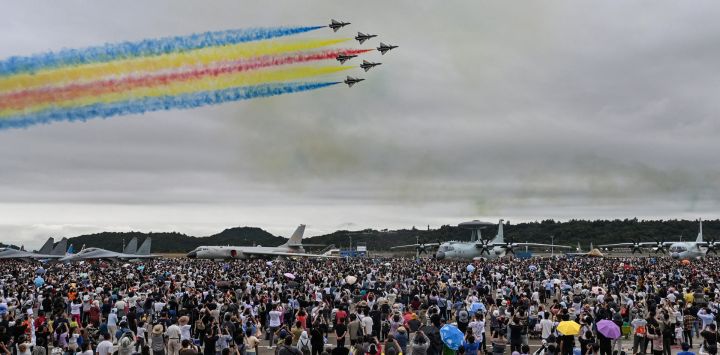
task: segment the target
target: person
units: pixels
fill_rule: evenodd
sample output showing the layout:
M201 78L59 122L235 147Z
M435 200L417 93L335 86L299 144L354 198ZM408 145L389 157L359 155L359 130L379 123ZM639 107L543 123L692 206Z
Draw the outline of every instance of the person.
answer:
M653 355L664 355L664 344L662 331L657 326L651 326L648 330L647 338L651 341L652 347L652 351Z
M86 342L82 344L81 349L81 355L94 355L90 342Z
M410 345L410 353L414 355L426 355L429 345L430 345L426 335L425 335L423 331L417 331Z
M682 344L681 342L681 347L682 351L679 352L675 355L695 355L695 353L689 350L691 349L691 348L689 344L684 342Z
M543 318L540 322L541 332L541 336L542 340L546 340L546 342L552 333L553 328L554 324L549 318L550 318L550 313L548 312L544 312L543 314Z
M303 330L300 336L299 340L297 344L297 348L304 354L302 355L311 355L312 350L311 342L308 334L307 331Z
M530 348L528 344L523 344L521 348L521 350L520 355L529 355L530 351Z
M492 353L494 355L504 355L505 349L506 349L507 341L501 329L496 329L491 333L491 337Z
M247 355L255 355L259 354L259 347L260 341L252 332L252 328L247 328L243 340L245 351Z
M523 328L518 317L516 315L512 320L509 325L510 334L509 339L511 347L511 352L519 352L521 349L522 341L521 332Z
M164 335L163 326L162 324L157 324L153 326L150 339L151 345L151 349L154 355L165 355L166 339Z
M385 341L383 345L383 351L384 355L399 355L402 350L400 346L393 335L392 334L388 334L388 336Z
M268 344L270 348L274 348L274 335L278 330L282 324L281 320L282 312L280 312L280 305L276 305L268 314L269 319L268 324L269 329L268 329L266 338L269 342Z
M342 318L339 322L335 324L336 341L336 346L339 347L342 345L344 346L345 345L345 341L347 334L347 326L345 323L345 319L347 318Z
M691 349L693 346L693 328L695 324L696 318L688 311L683 317L683 341L686 342ZM689 294L692 295L692 293Z
M180 328L177 324L173 324L166 328L165 336L167 343L167 351L168 355L178 355L182 347L181 338L181 332Z
M349 316L350 321L347 326L347 331L349 335L350 343L351 347L356 345L357 342L363 338L364 332L361 321L357 317L354 313Z
M716 324L708 324L705 328L701 333L704 342L703 346L706 352L707 352L711 355L716 355L718 347L717 346L718 339L716 329Z
M465 337L462 347L464 350L466 355L477 355L479 348L479 344L476 340L474 336L475 335L469 334Z
M407 347L409 340L409 336L408 336L406 328L402 326L400 326L397 330L397 334L395 335L395 339L396 341L399 345L401 349L401 352L406 353L407 353Z
M133 332L129 331L123 334L118 341L117 355L132 355L134 351L134 340L135 336Z
M316 319L310 332L311 347L311 351L312 355L319 355L323 351L325 343L325 338L323 332L323 328L321 327L321 323L319 319Z
M295 347L292 346L292 336L286 336L282 344L278 346L276 354L279 355L301 355L303 354L300 350Z
M113 346L113 343L111 339L111 335L109 333L105 333L104 335L103 333L103 341L101 341L98 345L96 349L98 355L111 355Z
M198 355L199 353L198 349L193 345L191 341L186 339L181 342L181 349L178 351L179 355Z

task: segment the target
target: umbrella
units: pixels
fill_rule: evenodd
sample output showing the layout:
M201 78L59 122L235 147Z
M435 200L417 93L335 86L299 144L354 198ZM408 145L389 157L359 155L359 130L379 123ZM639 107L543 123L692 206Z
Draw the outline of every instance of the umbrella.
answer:
M621 337L621 331L619 327L614 322L604 319L606 320L600 320L597 324L597 329L599 333L610 339L617 339Z
M125 264L121 267L124 267L125 268L130 266L130 264L128 263Z
M289 273L284 273L284 276L288 278L293 280L295 279L295 275L292 275L294 274L287 272Z
M447 347L453 350L457 350L462 345L464 337L462 332L455 326L450 324L445 324L440 330L441 340L445 343Z
M348 276L346 276L345 279L346 283L351 285L356 283L357 281L357 277L350 275Z
M267 266L271 266L274 264L270 261L267 261L266 264Z
M45 273L46 272L44 268L41 267L36 270L36 274L41 275Z
M578 335L581 327L579 323L572 321L563 321L559 323L557 327L557 331L564 335Z
M533 272L537 271L537 266L535 265L530 265L529 268L530 271Z
M467 265L466 270L471 273L475 271L475 267L474 266L470 264L471 265ZM454 350L456 350L455 348Z
M388 267L391 266L391 263L387 262L389 263L385 263L384 266Z

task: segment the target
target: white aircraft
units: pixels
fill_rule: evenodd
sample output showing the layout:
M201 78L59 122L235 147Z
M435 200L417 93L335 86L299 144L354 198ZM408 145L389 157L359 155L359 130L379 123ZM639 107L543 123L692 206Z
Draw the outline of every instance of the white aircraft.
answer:
M277 247L247 246L200 246L188 253L187 257L193 259L245 259L257 257L272 257L276 256L295 257L332 258L337 256L313 254L306 253L303 247L302 239L306 225L301 224L292 235L287 243Z
M716 240L707 241L703 241L702 220L699 220L699 231L695 241L687 241L667 242L663 241L645 242L634 242L610 244L598 246L603 248L624 247L630 248L632 253L641 252L643 247L650 247L656 253L664 253L669 251L671 257L675 259L688 259L704 257L711 252L717 255L717 249L720 248L720 244Z
M137 242L132 240L122 253L94 247L84 248L76 254L66 256L60 259L61 262L68 262L90 260L106 260L110 261L125 260L134 260L156 258L160 256L150 253L152 241L150 237L147 237L141 246L134 251ZM132 254L128 251L133 251Z
M424 250L428 247L438 246L438 250L435 254L435 259L462 259L495 258L502 257L508 254L514 254L514 249L520 247L540 247L571 248L566 246L537 243L518 243L504 240L503 219L500 219L498 225L498 231L496 236L491 240L483 239L481 235L481 230L493 224L476 220L459 224L459 227L471 230L471 240L468 242L454 241L439 243L417 244L398 246L390 249L415 247L419 256L420 250Z
M37 252L31 252L10 248L0 248L0 259L10 259L33 260L44 261L60 259L72 253L73 248L71 244L69 248L67 247L68 240L64 238L56 244L51 236Z

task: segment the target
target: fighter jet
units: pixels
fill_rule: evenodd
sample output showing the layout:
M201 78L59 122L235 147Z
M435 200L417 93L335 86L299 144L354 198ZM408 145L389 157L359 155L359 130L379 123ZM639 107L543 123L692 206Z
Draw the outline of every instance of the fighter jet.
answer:
M361 68L365 70L365 72L366 72L373 67L377 66L382 64L383 63L379 63L369 62L365 60L363 60L363 62L360 66Z
M337 21L333 19L331 19L331 23L327 26L330 27L335 32L339 31L337 30L339 29L352 23L346 22Z
M359 82L364 80L366 79L359 78L355 78L348 76L347 75L347 79L343 82L345 83L350 87Z
M81 251L76 254L69 255L62 258L58 261L65 262L69 262L89 260L107 260L111 261L124 260L135 260L157 258L159 255L150 254L151 246L151 239L149 236L138 249L132 253L119 252L115 252L108 250L94 247L86 248L83 247ZM123 251L131 251L127 247ZM132 240L130 244L133 244Z
M395 48L398 48L398 46L391 45L387 45L381 42L379 47L377 47L377 50L381 52L383 55L387 52Z
M353 55L341 54L336 57L336 59L342 64L343 64L347 61L355 57L357 57L357 55Z
M355 39L358 40L360 44L362 44L367 40L374 37L377 37L377 35L365 34L361 33L363 32L358 32L357 37L356 35Z

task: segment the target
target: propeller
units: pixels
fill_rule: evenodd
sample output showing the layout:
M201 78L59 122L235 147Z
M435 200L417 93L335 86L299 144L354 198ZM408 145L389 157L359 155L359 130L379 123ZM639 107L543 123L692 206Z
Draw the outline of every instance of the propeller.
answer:
M476 241L475 247L479 249L480 249L480 253L481 255L485 254L489 255L493 246L490 244L491 240L492 239L482 239L477 242Z
M666 253L667 251L667 250L664 245L664 241L661 241L655 240L656 245L654 248L656 254L659 253Z
M634 254L637 252L642 253L642 247L641 243L636 241L632 241L631 249L631 253Z
M705 253L709 253L711 252L717 255L717 248L720 247L720 245L716 244L718 243L715 239L711 239L707 244L707 252Z
M503 243L505 244L501 245L502 248L505 249L506 254L509 253L515 255L513 244L515 243L511 240L508 241Z

